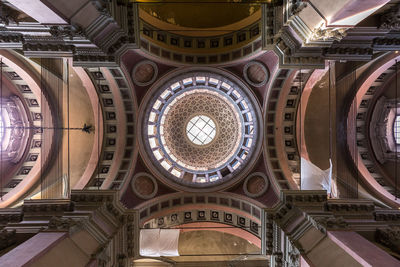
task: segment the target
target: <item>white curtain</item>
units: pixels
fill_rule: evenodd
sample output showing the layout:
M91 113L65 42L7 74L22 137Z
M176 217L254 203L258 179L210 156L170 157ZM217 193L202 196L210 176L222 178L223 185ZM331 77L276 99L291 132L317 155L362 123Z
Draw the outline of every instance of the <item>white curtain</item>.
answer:
M172 256L179 256L178 247L180 229L142 229L140 232L140 255L149 257Z
M332 162L329 158L330 166L327 170L322 170L311 162L301 157L301 190L326 190L328 194L329 194L333 197L338 197L337 191L336 184L332 176Z

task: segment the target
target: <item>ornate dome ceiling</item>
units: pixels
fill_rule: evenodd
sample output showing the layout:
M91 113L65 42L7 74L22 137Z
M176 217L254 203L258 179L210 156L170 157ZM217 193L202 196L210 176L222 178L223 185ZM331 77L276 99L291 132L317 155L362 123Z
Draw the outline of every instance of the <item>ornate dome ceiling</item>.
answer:
M216 92L206 89L194 89L180 95L175 103L171 103L171 108L167 108L164 113L165 120L163 128L161 141L167 151L170 151L171 158L176 158L176 162L187 169L202 171L218 168L230 158L237 149L241 139L241 122L236 110L230 103ZM210 134L215 134L215 136L209 135L204 130L210 130ZM164 120L163 116L160 121Z
M167 0L155 3L151 1L145 1L140 3L140 8L148 14L162 22L177 26L193 28L212 28L221 27L236 23L254 14L259 10L261 5L258 3L241 3L241 0L226 0L218 2L207 0L199 1L198 3L190 2L186 0L170 1Z
M145 151L144 156L156 169L160 178L168 177L168 182L173 181L175 185L198 189L211 187L215 189L232 184L233 173L237 181L239 172L244 171L252 160L259 149L254 146L260 134L259 116L260 116L256 101L241 82L225 73L223 75L209 72L193 71L168 79L159 82L148 94L148 105L142 108L144 120L142 124L142 147Z
M182 64L198 64L205 65L225 63L232 61L238 61L241 57L254 55L261 52L262 43L261 38L262 27L261 12L261 3L238 0L225 0L218 2L207 0L192 2L184 0L174 1L167 0L155 2L151 1L141 1L138 6L140 37L140 48L144 53L149 54L162 61L167 60Z

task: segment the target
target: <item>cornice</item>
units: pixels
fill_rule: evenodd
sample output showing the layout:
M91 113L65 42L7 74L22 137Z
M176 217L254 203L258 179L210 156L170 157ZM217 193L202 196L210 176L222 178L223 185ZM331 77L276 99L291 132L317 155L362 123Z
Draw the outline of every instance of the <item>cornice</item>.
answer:
M349 60L366 61L371 60L374 53L382 51L394 51L400 49L400 42L398 32L400 21L396 16L399 12L399 5L394 7L381 17L382 21L380 26L376 27L334 27L326 26L326 20L313 5L300 1L295 0L291 1L286 0L281 3L274 3L276 5L264 4L262 10L262 45L264 50L272 50L276 52L280 59L280 68L302 68L304 69L325 68L325 60ZM302 13L307 11L314 12L316 16L320 16L322 23L319 27L309 28L306 23L302 18Z
M360 199L328 199L325 191L299 190L281 190L280 203L271 209L264 209L266 215L264 222L266 225L265 229L266 243L267 250L271 250L271 224L277 224L285 233L291 241L295 244L311 229L316 229L325 235L329 231L376 231L377 228L381 227L383 222L398 226L400 217L400 211L388 209L389 210L376 210L372 201Z
M9 13L14 11L13 9L7 10L2 9L2 13L0 17L0 34L0 48L21 49L26 57L73 57L75 66L117 66L119 63L119 59L126 47L137 48L138 37L138 32L137 5L127 1L122 5L118 2L118 9L120 13L115 13L114 2L107 2L99 0L94 0L89 3L96 8L98 15L88 27L84 28L80 25L75 24L65 25L42 25L38 23L9 20ZM121 14L126 14L125 18L121 17Z

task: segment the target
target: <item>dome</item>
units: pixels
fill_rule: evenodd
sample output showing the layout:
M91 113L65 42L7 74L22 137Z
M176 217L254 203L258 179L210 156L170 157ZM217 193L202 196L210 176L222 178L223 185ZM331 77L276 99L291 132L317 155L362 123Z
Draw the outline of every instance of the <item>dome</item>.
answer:
M150 1L145 1L140 3L140 9L156 19L167 24L192 28L213 28L227 26L241 21L253 15L260 9L261 5L260 3L246 3L239 0L233 3L229 0L225 0L218 2L208 0L204 1L194 2L188 5L186 0L170 1L165 0L154 3Z
M148 95L150 99L144 111L145 115L142 125L142 134L145 153L150 163L155 166L161 179L165 177L175 185L193 188L216 188L215 185L228 185L237 180L238 174L245 170L255 153L255 144L260 132L259 119L259 113L255 99L246 87L239 81L232 77L211 72L193 71L159 82Z

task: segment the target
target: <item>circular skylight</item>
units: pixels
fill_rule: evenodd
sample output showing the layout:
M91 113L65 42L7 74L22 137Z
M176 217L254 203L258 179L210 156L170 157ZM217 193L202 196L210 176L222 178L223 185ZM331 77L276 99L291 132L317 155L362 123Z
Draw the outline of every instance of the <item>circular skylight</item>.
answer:
M215 122L209 117L204 115L200 115L198 116L194 116L188 123L186 127L186 134L190 141L197 145L205 145L210 143L214 138L216 134L216 127Z

